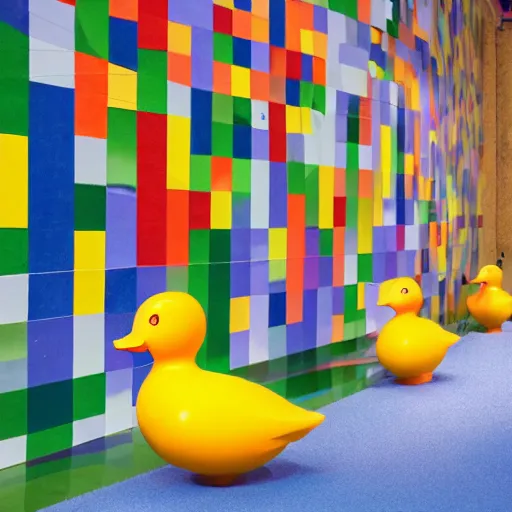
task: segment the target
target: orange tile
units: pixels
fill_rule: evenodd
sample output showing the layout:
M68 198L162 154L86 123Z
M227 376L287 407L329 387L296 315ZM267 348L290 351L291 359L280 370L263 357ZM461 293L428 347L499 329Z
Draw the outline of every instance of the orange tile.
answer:
M343 341L344 333L344 315L332 315L332 335L331 342L338 342Z
M300 39L301 17L301 2L291 1L286 2L286 48L289 50L300 51L301 37Z
M346 170L339 168L335 168L334 181L334 197L346 197Z
M270 75L269 94L269 101L276 103L282 104L286 104L286 78L279 76L274 76Z
M252 15L250 12L239 10L233 10L233 36L245 39L251 40L252 22ZM188 0L193 1L195 0Z
M109 5L109 15L115 17L127 20L138 21L138 0L110 0Z
M76 135L87 136L101 138L107 138L108 91L108 61L94 57L78 52L75 53L75 131Z
M344 256L345 254L344 248L345 244L345 227L337 227L333 229L333 256Z
M303 291L299 292L287 292L286 301L286 324L298 323L303 321ZM291 279L288 275L287 277L287 282Z
M359 170L359 198L373 198L373 171L369 170Z
M211 161L211 191L232 191L232 159L230 158L212 156Z
M372 141L372 122L371 118L366 118L360 117L359 122L359 131L360 129L359 138L359 145L371 145Z
M269 20L269 1L271 0L252 0L252 13L256 16L265 19Z
M344 255L333 256L333 286L344 286L344 259L345 259Z
M314 30L314 5L311 3L301 2L297 2L293 0L289 0L288 3L295 3L299 5L300 11L300 28L310 30Z
M263 18L253 16L251 21L252 25L251 32L252 30L252 40L256 42L269 43L269 21Z
M189 191L183 190L167 190L167 201L166 214L167 218L166 243L166 265L184 265L188 264L189 258Z
M325 61L327 58L327 35L320 32L314 31L313 35L314 55Z
M231 65L215 61L213 63L213 92L221 94L231 95Z
M302 259L305 254L305 195L288 194L288 200L287 215L288 219L287 242L287 255L289 259Z
M270 48L270 75L277 77L286 77L286 49L272 46Z
M321 85L325 85L326 81L326 62L322 59L317 57L313 57L313 83Z
M269 74L260 71L251 70L251 99L265 101L269 101L270 95Z
M191 57L171 52L168 52L168 80L177 83L188 86L191 86Z

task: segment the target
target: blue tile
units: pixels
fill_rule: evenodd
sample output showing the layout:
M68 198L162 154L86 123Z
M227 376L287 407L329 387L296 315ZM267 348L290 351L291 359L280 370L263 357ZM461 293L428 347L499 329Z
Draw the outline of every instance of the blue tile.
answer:
M251 157L252 148L251 127L243 125L233 125L233 157L235 158L250 159Z
M73 313L73 272L54 272L52 273L31 274L29 277L29 321L71 316Z
M237 9L243 10L249 12L253 11L252 10L252 0L234 0L234 7Z
M280 293L269 294L269 327L273 327L286 324L286 295L285 291Z
M29 32L29 0L0 0L0 21L27 35Z
M137 70L138 64L137 31L137 23L132 21L110 17L109 30L109 59L112 63L126 68L132 70Z
M212 126L211 122L212 116L212 92L193 88L191 94L191 153L195 155L212 155Z
M233 64L243 67L250 68L251 66L251 41L237 37L233 37Z
M107 270L106 275L106 293L105 312L108 314L113 314L132 313L136 311L137 305L137 268L131 268L129 269L117 269Z
M273 0L269 2L269 19L270 23L269 32L269 41L271 45L283 48L285 48L285 41L286 11L285 0Z

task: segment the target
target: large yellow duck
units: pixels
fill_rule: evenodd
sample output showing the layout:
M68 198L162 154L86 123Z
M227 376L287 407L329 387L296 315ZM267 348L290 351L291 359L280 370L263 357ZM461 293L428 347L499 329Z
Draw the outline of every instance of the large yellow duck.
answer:
M423 304L423 298L421 288L414 279L407 277L400 277L382 283L379 290L378 306L390 306L396 314L382 329L378 337L376 345L377 356L381 365L397 377L397 382L406 385L414 385L426 383L431 381L433 372L444 358L450 346L456 343L460 337L445 330L433 321L417 316Z
M200 304L188 294L177 292L166 292L151 297L142 304L136 313L131 334L114 342L115 349L139 352L149 350L155 362L139 393L136 408L138 421L142 434L156 453L172 465L188 470L201 476L206 484L219 486L230 485L241 475L264 465L283 451L290 442L298 441L324 421L323 414L304 410L264 387L237 377L205 371L197 366L195 359L206 335L206 318Z
M480 290L475 294L468 297L467 302L467 306L470 313L480 324L487 328L488 333L502 332L502 324L512 316L512 296L502 289L503 272L497 265L487 265L482 268L474 279L469 283L476 284L480 284Z

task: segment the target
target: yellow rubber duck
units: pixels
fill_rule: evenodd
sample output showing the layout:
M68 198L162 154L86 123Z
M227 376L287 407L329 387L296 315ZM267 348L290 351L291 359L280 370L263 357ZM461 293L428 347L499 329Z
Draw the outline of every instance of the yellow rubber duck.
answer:
M140 429L147 442L158 455L171 464L200 475L206 484L219 486L230 485L241 475L264 465L283 451L290 442L298 441L323 422L325 418L321 413L304 410L264 387L237 377L205 371L198 367L195 360L206 333L206 319L202 307L192 296L179 292L166 292L150 297L141 305L136 314L131 334L114 342L115 349L139 352L149 350L155 360L152 369L143 383L139 393L136 408Z
M379 290L378 306L390 306L396 314L382 329L376 343L376 353L381 365L397 377L397 382L406 385L414 385L426 383L431 381L433 372L444 358L450 346L456 343L460 337L445 330L433 321L417 316L423 304L423 298L421 288L414 279L407 277L400 277L382 283Z
M470 313L480 324L487 328L487 333L496 333L502 331L502 324L512 316L512 296L502 289L503 273L501 269L495 265L487 265L482 268L474 279L469 283L476 284L480 284L480 290L467 298L467 306Z

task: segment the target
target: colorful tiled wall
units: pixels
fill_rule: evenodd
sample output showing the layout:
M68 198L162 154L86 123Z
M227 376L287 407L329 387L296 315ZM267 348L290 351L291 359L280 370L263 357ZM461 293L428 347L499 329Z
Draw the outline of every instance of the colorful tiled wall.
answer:
M151 363L149 356L114 352L111 341L129 330L137 305L151 294L168 289L186 290L198 298L208 313L209 333L199 363L217 371L230 371L270 360L285 363L288 355L349 343L373 329L366 307L365 286L400 274L421 275L426 301L424 313L442 322L452 319L459 299L461 274L475 266L481 217L478 207L478 169L481 144L481 15L478 2L411 0L16 0L0 2L0 468L37 458L131 426L133 401Z

